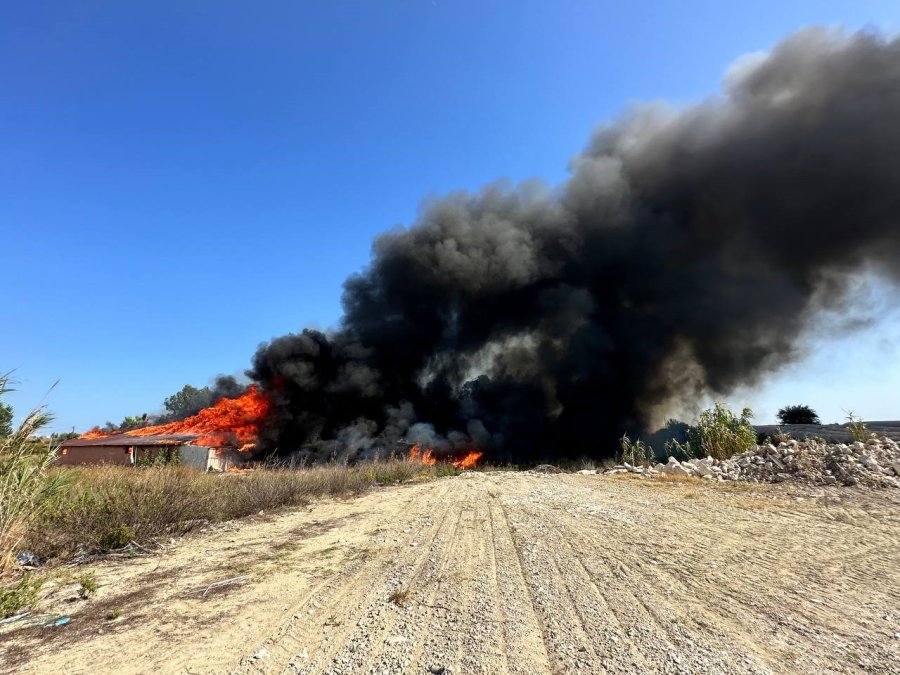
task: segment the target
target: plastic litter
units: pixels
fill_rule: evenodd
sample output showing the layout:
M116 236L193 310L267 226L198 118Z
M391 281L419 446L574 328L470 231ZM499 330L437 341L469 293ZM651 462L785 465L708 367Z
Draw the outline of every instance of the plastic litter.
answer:
M31 551L26 550L19 552L16 556L16 561L19 565L31 567L36 567L40 566L41 562L40 558Z
M39 627L52 628L62 626L70 623L71 619L69 615L49 614L32 615L33 614L27 612L0 620L0 628L8 630L14 628L13 624L19 624L25 627Z

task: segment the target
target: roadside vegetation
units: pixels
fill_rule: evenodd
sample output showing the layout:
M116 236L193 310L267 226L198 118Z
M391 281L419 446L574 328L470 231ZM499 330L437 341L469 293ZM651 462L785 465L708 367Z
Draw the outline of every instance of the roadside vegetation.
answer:
M756 433L751 423L753 415L751 408L744 408L739 416L722 403L717 402L714 406L700 413L696 424L688 427L686 431L686 440L682 442L676 439L665 442L666 453L680 459L711 456L715 459L722 460L751 449L756 443Z
M752 409L744 408L738 415L722 403L716 402L714 406L701 412L693 425L674 419L668 419L664 428L651 435L647 441L640 439L634 440L625 433L619 440L620 449L616 456L617 463L633 466L649 466L655 462L666 462L669 456L681 461L710 456L721 461L751 449L757 444L757 435L751 423L753 416Z
M654 458L653 449L648 445L639 439L634 441L625 433L620 439L620 453L618 459L620 463L626 463L632 466L646 466L651 464Z
M847 429L856 442L865 442L871 435L864 421L858 416L851 411L847 411Z
M95 466L49 471L27 505L31 516L19 520L15 538L4 539L5 560L10 561L17 552L24 551L44 563L102 554L152 549L158 542L215 523L306 504L321 497L349 497L365 493L373 487L458 474L458 470L449 465L424 465L416 461L393 459L350 466L330 465L299 469L265 468L226 473L206 473L172 464L141 467ZM38 575L18 573L15 565L7 564L6 573L0 580L0 619L31 607L36 600L42 582ZM95 589L89 580L81 579L80 597L89 598ZM45 489L51 484L63 489Z
M414 461L394 459L351 466L330 465L299 469L267 468L226 473L203 473L191 468L169 465L138 467L99 466L68 469L70 483L67 489L54 497L30 530L25 545L40 558L67 558L78 554L107 553L133 544L148 548L162 537L182 535L201 526L283 508L300 506L320 497L347 497L362 494L377 485L393 484L456 474L457 470L447 465L428 466Z
M50 469L56 454L52 443L37 443L32 440L34 434L49 422L51 416L42 408L33 409L16 428L12 428L12 408L0 402L3 412L2 418L3 427L0 439L0 618L32 605L42 582L27 575L16 574L13 569L13 557L22 542L53 499L60 493L66 483L61 471ZM0 397L10 391L9 374L0 375Z

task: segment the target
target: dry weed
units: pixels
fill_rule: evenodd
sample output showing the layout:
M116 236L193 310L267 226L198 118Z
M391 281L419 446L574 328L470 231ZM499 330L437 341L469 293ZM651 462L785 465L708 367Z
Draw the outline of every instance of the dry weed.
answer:
M427 479L446 474L446 467L425 465L407 460L388 460L352 466L331 465L300 469L272 468L226 474L206 473L179 466L124 467L104 466L66 469L70 487L56 496L28 533L28 547L42 557L62 557L84 552L104 552L123 548L134 542L146 546L164 537L182 535L206 523L236 519L257 513L304 505L315 498L352 496L363 493L376 485Z

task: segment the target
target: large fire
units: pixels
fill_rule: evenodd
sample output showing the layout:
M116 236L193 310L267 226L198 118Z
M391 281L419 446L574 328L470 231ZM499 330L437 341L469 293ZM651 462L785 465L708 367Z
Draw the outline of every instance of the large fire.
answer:
M255 385L251 385L244 394L236 398L223 398L211 407L202 410L195 415L176 422L145 427L124 432L125 435L138 437L147 436L177 434L199 434L199 438L191 440L188 444L204 446L231 446L236 445L245 448L255 442L261 424L269 412L269 400ZM119 432L105 432L95 428L79 437L83 439L98 438L114 434Z
M474 450L465 451L462 455L455 455L440 459L436 457L432 448L427 448L423 451L420 445L415 445L410 450L410 459L416 460L426 465L435 465L439 463L448 463L459 469L471 469L475 467L480 459L483 455L482 451Z

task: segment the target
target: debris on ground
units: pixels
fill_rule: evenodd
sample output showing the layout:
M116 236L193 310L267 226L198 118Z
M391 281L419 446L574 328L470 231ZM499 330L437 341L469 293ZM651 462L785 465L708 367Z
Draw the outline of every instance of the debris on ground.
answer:
M554 465L546 464L541 464L534 467L532 471L539 473L556 474L563 473L562 469Z
M251 578L252 574L245 574L209 584L203 592L202 597L205 598L210 591L216 589L235 584L245 581Z
M0 633L24 626L27 627L40 627L51 628L63 626L69 623L71 619L68 615L54 614L33 614L30 612L23 613L0 620Z
M719 481L723 480L776 483L789 480L822 485L861 485L869 487L900 487L900 443L884 436L851 443L828 443L812 439L800 441L794 440L779 443L777 447L773 444L759 445L748 451L725 460L717 460L711 457L689 459L682 462L671 456L666 464L658 463L654 466L633 466L623 462L605 473L610 474L629 472L644 475L690 476Z
M25 550L18 553L15 558L17 563L21 566L27 568L35 568L40 566L42 562L40 558L32 552L27 550Z

